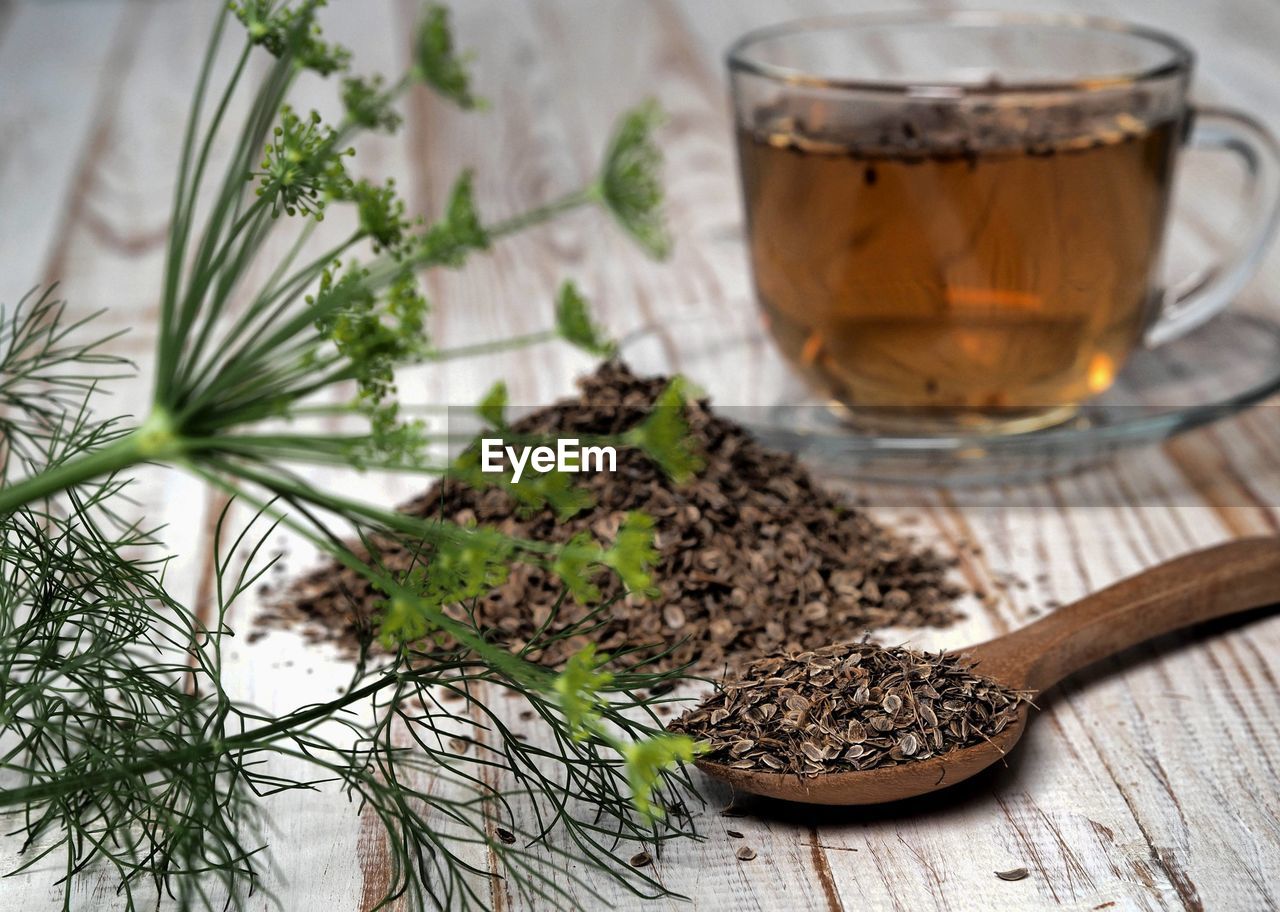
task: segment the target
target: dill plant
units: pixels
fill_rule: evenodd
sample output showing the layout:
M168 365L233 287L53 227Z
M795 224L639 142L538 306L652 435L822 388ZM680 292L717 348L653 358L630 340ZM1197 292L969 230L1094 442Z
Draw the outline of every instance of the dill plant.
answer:
M76 881L87 872L113 868L124 907L240 908L262 880L271 794L336 784L383 827L393 869L384 904L405 896L413 907L484 908L494 875L535 906L572 906L603 873L643 896L663 892L651 875L625 865L633 846L687 836L683 762L694 756L691 741L664 733L645 693L668 678L637 664L621 671L588 646L557 673L525 659L550 633L515 654L495 645L469 620L468 602L502 582L517 560L549 566L576 599L600 601L599 576L616 573L633 593L648 590L655 554L649 517L629 516L611 543L581 536L563 547L406 515L309 484L300 465L457 474L477 484L503 484L522 504L571 515L591 502L563 476L549 472L520 483L477 473L472 450L451 462L430 459L432 434L402 414L394 393L397 368L560 339L603 357L612 352L574 286L561 287L547 331L460 349L437 349L427 336L422 269L460 266L504 237L582 207L600 206L655 257L666 253L652 104L625 113L592 183L530 211L487 222L475 208L470 174L459 176L443 213L432 222L410 218L392 183L352 178L347 164L360 133L397 129L396 99L422 84L465 108L480 106L442 7L424 10L409 72L395 82L350 74L350 53L320 33L316 0L241 0L219 15L199 76L182 146L163 278L150 411L139 423L97 415L96 392L131 369L67 313L51 291L32 292L0 318L0 802L23 842L24 869L54 865L69 909ZM386 657L361 660L346 690L333 700L272 715L230 695L221 669L227 610L266 570L262 546L281 523L366 577L385 595L377 622ZM165 552L153 530L128 516L128 476L146 463L190 472L257 512L253 523L233 534L225 512L217 523L216 618L206 625L164 588ZM641 448L675 477L697 471L681 417L682 387L674 383L647 421L611 443ZM289 90L306 70L338 81L345 114L336 125L288 105ZM512 734L493 697L505 689L520 695L548 732L543 747ZM255 288L248 280L269 237L291 230L296 240ZM409 572L393 572L377 563L377 541L404 544L421 558ZM359 228L322 244L324 214L339 205L353 208ZM218 89L210 74L238 24L245 30L230 80ZM504 429L505 390L498 385L478 407L486 422ZM317 416L357 423L347 434L307 429ZM444 735L462 722L483 734L460 748ZM303 780L278 772L282 757L305 764L315 775ZM248 63L255 54L270 60L264 76L250 85ZM233 139L218 180L213 149L227 135ZM250 99L242 124L227 121L233 98ZM558 636L591 636L591 616ZM320 395L353 389L347 402Z

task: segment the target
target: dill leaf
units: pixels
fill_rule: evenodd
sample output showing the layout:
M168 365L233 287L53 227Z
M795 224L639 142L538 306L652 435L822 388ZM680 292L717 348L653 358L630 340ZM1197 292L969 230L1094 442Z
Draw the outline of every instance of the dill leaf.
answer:
M587 302L573 282L565 281L559 290L556 303L556 321L557 331L564 340L590 354L600 357L610 357L616 352L617 344L605 336L600 328L591 320Z
M464 109L484 106L484 100L472 94L467 58L455 52L448 8L433 4L427 7L418 27L415 46L414 69L415 76Z
M663 155L654 135L665 117L656 102L648 101L623 115L606 152L600 178L600 193L605 204L620 224L649 255L657 259L664 259L669 255L672 244L663 216L663 190L660 176Z

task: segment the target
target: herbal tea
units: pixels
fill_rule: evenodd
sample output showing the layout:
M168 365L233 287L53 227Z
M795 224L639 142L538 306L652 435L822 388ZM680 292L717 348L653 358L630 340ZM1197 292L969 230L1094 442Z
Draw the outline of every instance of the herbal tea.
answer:
M958 112L939 106L915 106L899 117L839 128L821 122L822 111L812 104L801 116L775 110L758 113L755 128L739 128L738 139L756 285L770 330L787 358L821 391L849 407L879 407L877 417L926 415L952 424L1042 416L1106 390L1154 312L1153 277L1158 258L1178 132L1174 120L1148 124L1127 113L1032 112L1025 108Z

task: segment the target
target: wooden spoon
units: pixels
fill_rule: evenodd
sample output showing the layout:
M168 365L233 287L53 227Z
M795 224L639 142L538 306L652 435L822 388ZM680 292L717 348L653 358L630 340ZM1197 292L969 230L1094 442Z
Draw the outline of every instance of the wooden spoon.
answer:
M977 672L1012 689L1040 694L1083 667L1178 628L1280 602L1280 536L1240 539L1167 562L1060 609L1023 628L962 651L978 661ZM1016 721L988 743L962 748L921 760L861 771L832 772L806 778L793 774L736 769L706 761L696 763L700 769L742 791L790 801L829 805L860 805L884 803L921 795L959 783L1002 759L1015 746L1026 728L1029 710L1025 703Z

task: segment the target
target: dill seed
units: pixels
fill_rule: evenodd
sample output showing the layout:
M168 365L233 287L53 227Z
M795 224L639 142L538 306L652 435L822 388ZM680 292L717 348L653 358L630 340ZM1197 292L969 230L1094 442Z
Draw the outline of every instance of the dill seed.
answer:
M744 834L742 832L734 830L726 830L726 834L730 837L735 839L739 839L744 838Z
M741 846L736 853L736 857L741 861L749 861L754 859L757 857L757 853L749 846Z
M495 830L495 834L500 841L506 845L510 845L516 843L516 836L510 831L501 827L497 827Z
M652 863L652 856L646 851L641 851L630 858L630 865L638 868L647 866Z
M594 498L595 505L564 521L547 508L529 513L498 487L479 490L449 479L399 508L408 514L497 527L515 536L562 544L581 532L608 541L627 511L637 510L654 517L659 558L652 573L659 592L655 599L617 599L589 622L601 652L629 651L628 661L657 657L646 670L661 671L691 664L694 670L719 671L777 651L798 652L840 641L849 631L894 626L944 626L958 617L953 603L962 592L949 576L953 562L905 537L889 532L858 506L821 488L794 457L763 447L739 425L713 412L706 402L692 402L684 412L692 443L704 456L706 469L684 485L674 483L640 451L618 451L617 472L580 473L572 478ZM559 600L563 587L547 570L523 563L494 591L476 600L474 618L497 641L515 648L529 646L528 659L559 667L582 643L555 634L583 621L592 607ZM614 361L579 381L581 394L513 422L513 432L531 435L623 433L643 419L670 378L639 378ZM381 596L360 574L333 563L299 580L274 608L274 625L302 622L320 638L334 640L354 651L370 635ZM422 562L422 555L387 541L375 541L382 565L402 572ZM615 581L603 585L605 599L621 592Z
M1025 867L1020 867L1004 871L997 871L993 873L1000 879L1006 881L1018 881L1028 877L1029 872Z
M717 692L670 724L671 730L686 733L706 743L704 759L742 769L753 769L808 776L844 770L864 770L923 759L985 741L997 735L1016 719L1026 697L976 673L965 657L924 653L899 647L887 648L865 642L791 655L779 655L753 661L739 675L722 683Z

